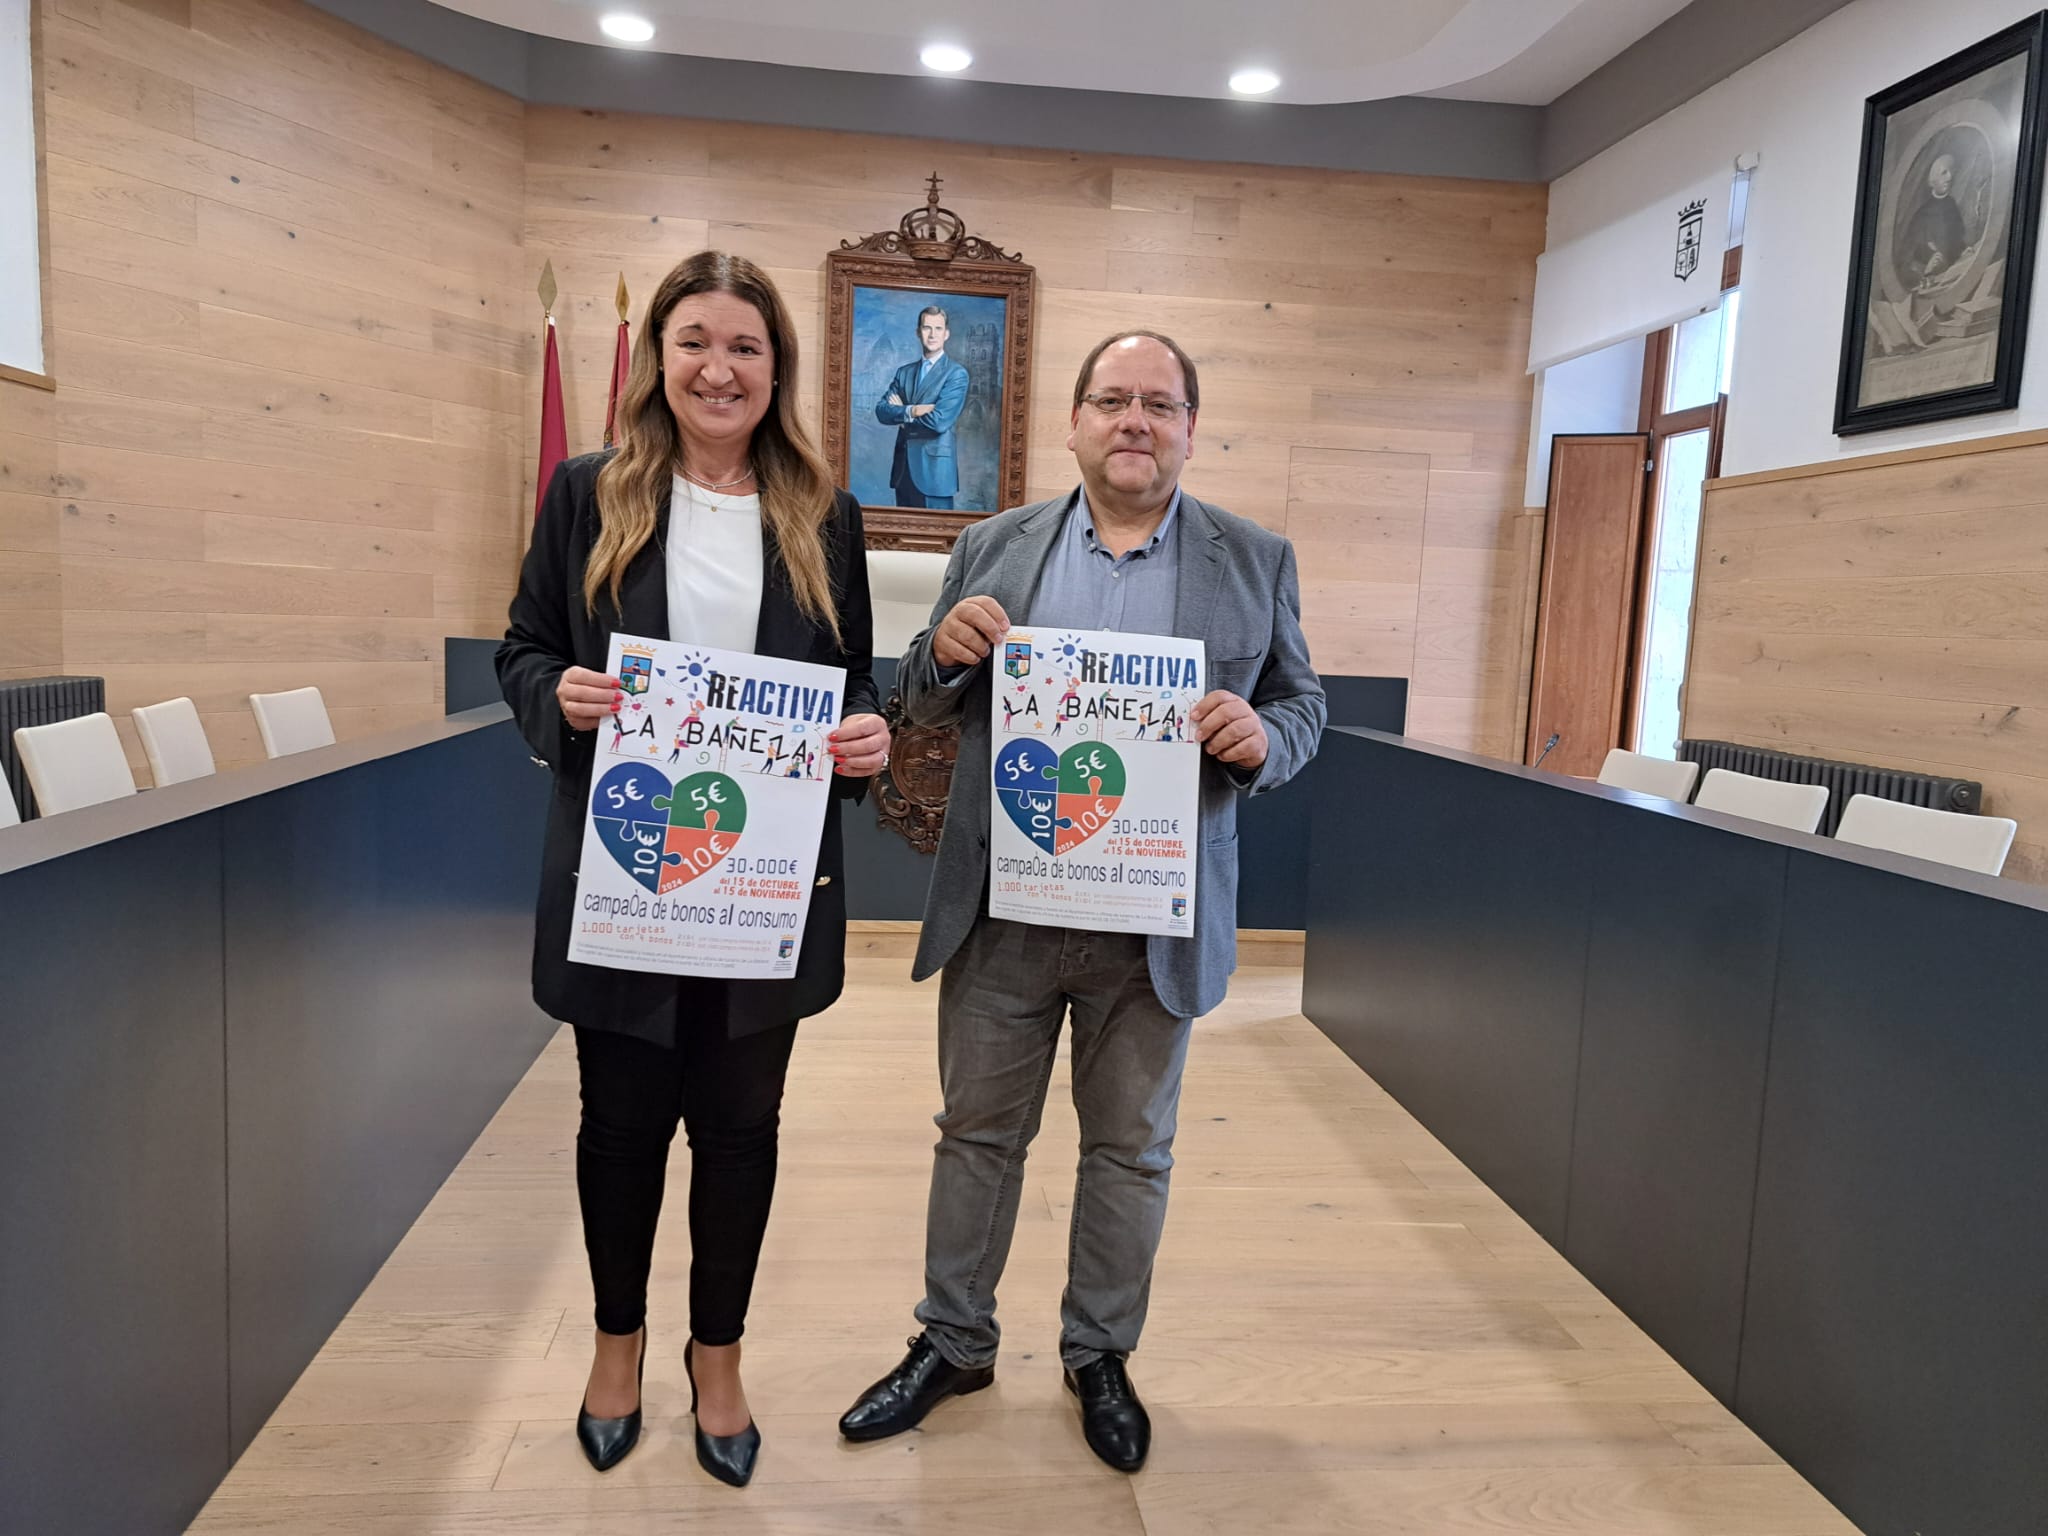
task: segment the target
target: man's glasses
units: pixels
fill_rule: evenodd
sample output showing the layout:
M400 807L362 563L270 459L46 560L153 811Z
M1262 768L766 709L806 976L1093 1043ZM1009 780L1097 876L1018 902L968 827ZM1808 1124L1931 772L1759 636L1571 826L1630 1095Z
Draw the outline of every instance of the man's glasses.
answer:
M1083 401L1107 417L1120 417L1134 401L1140 405L1147 416L1157 422L1172 422L1178 420L1183 410L1193 410L1193 402L1139 394L1106 391L1083 395Z

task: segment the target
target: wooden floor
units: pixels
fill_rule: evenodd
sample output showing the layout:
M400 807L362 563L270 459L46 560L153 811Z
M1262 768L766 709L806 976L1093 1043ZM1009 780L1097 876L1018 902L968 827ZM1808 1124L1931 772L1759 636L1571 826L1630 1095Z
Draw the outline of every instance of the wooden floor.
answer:
M782 1180L747 1338L746 1378L766 1444L753 1487L730 1491L694 1465L680 1361L686 1326L681 1152L656 1265L645 1439L624 1465L601 1477L581 1459L570 1428L589 1359L589 1296L573 1195L574 1064L566 1031L541 1058L208 1506L194 1530L349 1534L671 1532L699 1520L723 1533L973 1532L996 1536L1217 1536L1277 1532L1431 1536L1840 1536L1854 1529L1714 1402L1299 1015L1299 970L1241 970L1223 1010L1199 1023L1188 1069L1173 1198L1145 1342L1131 1369L1156 1425L1149 1467L1125 1478L1092 1459L1058 1374L1055 1345L1076 1129L1060 1072L1033 1163L1001 1312L1007 1331L995 1389L939 1408L921 1431L858 1449L837 1441L836 1415L900 1355L920 1288L922 1223L935 1099L933 985L912 986L903 959L854 959L847 999L800 1033L785 1119Z

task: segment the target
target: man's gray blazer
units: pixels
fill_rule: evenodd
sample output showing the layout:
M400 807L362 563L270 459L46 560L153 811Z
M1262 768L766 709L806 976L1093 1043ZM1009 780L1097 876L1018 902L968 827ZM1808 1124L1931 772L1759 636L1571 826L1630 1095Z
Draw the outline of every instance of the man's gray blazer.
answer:
M1300 626L1299 587L1294 550L1285 538L1184 494L1178 516L1179 564L1174 634L1206 642L1206 688L1227 690L1251 701L1269 733L1268 757L1256 774L1202 757L1195 935L1149 938L1150 972L1160 1003L1176 1016L1200 1016L1219 1006L1235 963L1238 860L1236 795L1267 791L1287 782L1315 754L1327 708ZM1074 493L1014 509L965 528L955 545L930 625L913 640L901 661L898 680L906 712L919 725L959 724L960 745L913 973L919 981L937 972L959 948L984 905L988 880L991 779L991 663L983 661L966 683L941 684L931 646L937 623L965 596L991 596L1019 627L1027 616L1048 554L1078 496Z

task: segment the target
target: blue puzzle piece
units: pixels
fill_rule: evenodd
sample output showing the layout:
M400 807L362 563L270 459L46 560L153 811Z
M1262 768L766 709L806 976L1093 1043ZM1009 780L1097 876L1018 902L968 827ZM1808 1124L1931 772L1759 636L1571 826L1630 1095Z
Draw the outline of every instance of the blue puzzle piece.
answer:
M667 822L630 821L611 817L593 816L592 821L607 851L633 878L651 893L659 892L661 872L664 865L681 865L682 855L666 850Z

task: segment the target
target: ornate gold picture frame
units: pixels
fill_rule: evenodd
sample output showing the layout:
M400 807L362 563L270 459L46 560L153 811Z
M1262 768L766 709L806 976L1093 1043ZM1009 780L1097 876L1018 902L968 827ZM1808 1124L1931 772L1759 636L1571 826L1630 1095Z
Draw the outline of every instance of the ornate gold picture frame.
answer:
M1025 482L1035 278L1033 267L965 229L964 221L938 203L940 181L933 175L925 205L906 214L896 228L846 242L827 255L827 315L823 414L826 455L836 476L863 504L868 547L948 551L961 527L1022 501Z

